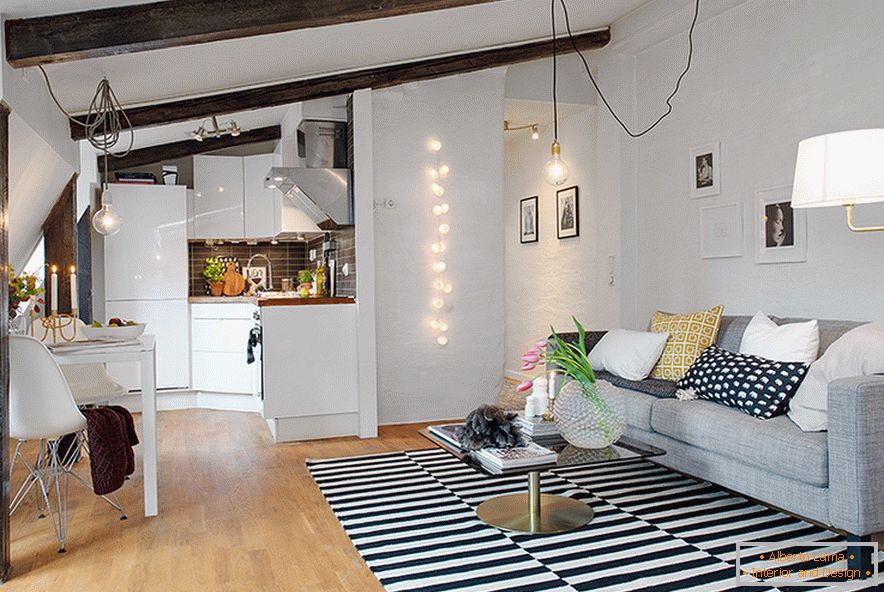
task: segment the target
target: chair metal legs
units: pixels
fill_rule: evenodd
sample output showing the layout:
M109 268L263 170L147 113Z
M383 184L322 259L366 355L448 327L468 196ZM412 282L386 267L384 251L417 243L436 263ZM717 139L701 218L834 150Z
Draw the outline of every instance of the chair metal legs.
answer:
M37 496L38 518L45 518L44 509L48 514L59 543L59 553L65 552L65 542L68 524L67 520L68 482L71 476L88 490L93 491L91 485L73 470L82 452L89 452L84 432L76 433L76 441L63 452L60 450L61 440L40 440L36 462L32 464L27 461L21 450L24 441L18 441L13 456L10 468L11 475L17 461L21 462L27 470L26 478L11 501L9 512L11 516L18 509L33 489L37 486ZM114 494L100 496L103 500L120 513L120 519L125 521L126 517L122 506Z

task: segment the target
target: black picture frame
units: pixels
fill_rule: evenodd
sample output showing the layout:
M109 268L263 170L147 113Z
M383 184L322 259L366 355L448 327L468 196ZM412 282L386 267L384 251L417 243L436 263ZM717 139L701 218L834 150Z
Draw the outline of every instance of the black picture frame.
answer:
M579 189L577 185L556 191L556 222L557 238L560 240L579 236Z
M538 221L539 215L539 199L537 195L520 200L519 231L520 244L536 243L539 239L539 225ZM526 217L526 211L530 216Z

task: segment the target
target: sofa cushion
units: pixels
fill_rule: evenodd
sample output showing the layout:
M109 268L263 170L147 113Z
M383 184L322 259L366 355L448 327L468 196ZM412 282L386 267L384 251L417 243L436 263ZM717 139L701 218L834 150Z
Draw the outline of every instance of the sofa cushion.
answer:
M779 362L756 356L731 352L713 345L706 349L697 359L677 385L678 389L691 389L701 398L715 401L724 405L736 408L755 417L768 419L785 412L788 401L796 392L808 369L808 365L797 362Z
M669 337L658 362L651 375L652 379L679 380L702 351L715 342L719 328L721 318L724 307L720 305L710 309L694 313L673 315L659 311L655 312L650 322L650 331L656 333L668 333Z
M597 379L604 380L622 388L629 389L653 396L659 398L665 398L674 397L675 391L677 390L676 383L672 381L648 378L640 381L634 381L617 376L605 371L600 371L595 373Z
M631 390L614 386L615 387L605 391L605 396L620 404L621 409L625 412L627 424L645 431L651 431L651 410L653 403L657 400L656 397Z
M825 432L804 433L784 415L767 420L756 419L737 410L702 400L655 399L651 413L651 426L654 431L694 446L818 487L828 486L828 459L827 436Z

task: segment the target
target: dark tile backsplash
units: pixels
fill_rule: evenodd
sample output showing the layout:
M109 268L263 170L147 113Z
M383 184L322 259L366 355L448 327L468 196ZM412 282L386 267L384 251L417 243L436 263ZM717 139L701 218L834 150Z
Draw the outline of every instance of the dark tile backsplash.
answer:
M213 256L217 257L236 258L240 268L245 266L251 256L259 252L269 257L272 265L273 289L280 290L282 278L291 278L293 286L297 286L297 275L299 270L316 267L316 261L310 262L308 255L310 249L315 249L317 260L322 256L322 236L308 242L280 240L275 246L268 241L260 241L252 246L243 242L235 244L226 241L220 245L207 246L204 241L189 241L189 292L191 296L202 296L207 294L207 285L202 275L205 259ZM337 281L336 296L356 296L355 239L355 228L347 228L341 230L331 231L337 242ZM349 263L349 275L345 278L341 271L344 263ZM258 257L253 264L262 265L263 259Z

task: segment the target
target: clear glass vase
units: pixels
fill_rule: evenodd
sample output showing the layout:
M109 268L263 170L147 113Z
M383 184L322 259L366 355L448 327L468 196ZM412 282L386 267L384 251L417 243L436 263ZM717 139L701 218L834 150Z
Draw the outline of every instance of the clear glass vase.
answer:
M598 449L608 447L620 438L625 428L625 415L620 402L606 394L616 387L602 380L595 383L582 383L573 379L563 387L554 401L554 420L559 431L563 438L572 445L582 448Z

